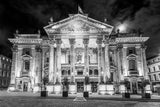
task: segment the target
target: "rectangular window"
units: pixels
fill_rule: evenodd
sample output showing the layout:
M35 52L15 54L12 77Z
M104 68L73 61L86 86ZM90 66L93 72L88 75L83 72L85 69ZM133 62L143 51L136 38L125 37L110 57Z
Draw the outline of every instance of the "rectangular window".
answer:
M83 75L83 70L78 70L77 73L77 75Z
M148 71L151 72L151 70L152 69L148 68Z
M157 78L155 73L154 76L155 81L157 81Z
M29 61L25 61L25 70L29 71L28 70L30 69L30 62Z
M136 70L136 61L134 60L129 60L129 70Z
M160 65L158 65L159 71L160 69Z
M155 67L153 67L153 70L156 71Z
M152 81L151 75L149 75L149 80Z

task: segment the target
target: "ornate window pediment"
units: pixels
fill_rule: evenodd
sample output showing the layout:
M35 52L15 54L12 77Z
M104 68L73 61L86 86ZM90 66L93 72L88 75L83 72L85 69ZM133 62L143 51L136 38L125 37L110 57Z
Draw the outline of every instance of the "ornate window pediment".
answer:
M136 59L137 55L133 54L131 54L127 56L128 61L129 60L132 59Z

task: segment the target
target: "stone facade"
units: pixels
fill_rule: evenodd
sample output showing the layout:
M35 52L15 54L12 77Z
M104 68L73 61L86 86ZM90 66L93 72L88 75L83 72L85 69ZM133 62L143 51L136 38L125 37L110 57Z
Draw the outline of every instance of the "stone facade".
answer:
M138 85L142 78L147 79L147 67L146 62L145 47L144 42L148 40L148 37L143 37L136 34L124 33L126 34L119 33L113 34L112 31L114 27L103 22L98 21L88 17L86 14L70 14L68 18L57 22L50 22L48 26L44 27L44 29L49 37L41 39L40 34L15 34L16 38L12 38L8 39L14 44L15 51L13 51L14 56L13 59L14 63L11 78L12 76L11 85L11 89L17 89L21 91L41 91L40 87L44 79L46 80L46 87L49 92L57 93L61 93L64 88L64 78L68 79L70 93L74 93L86 91L93 92L104 93L104 94L108 92L113 93L120 90L120 82L124 81L124 79L128 79L130 82L130 88L131 92L139 91ZM87 76L90 82L86 83L85 80Z
M12 60L9 58L5 56L1 55L0 56L0 90L7 89L10 83L10 79L11 71Z
M158 56L154 56L147 59L147 63L148 69L149 73L148 71L149 79L150 80L152 84L152 88L153 92L157 91L157 87L158 89L160 87L159 82L160 84L160 55L156 55Z

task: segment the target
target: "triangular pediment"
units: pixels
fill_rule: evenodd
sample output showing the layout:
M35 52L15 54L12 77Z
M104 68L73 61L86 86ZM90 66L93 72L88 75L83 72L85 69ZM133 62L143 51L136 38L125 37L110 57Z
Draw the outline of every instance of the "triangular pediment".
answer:
M131 54L126 57L129 59L135 59L137 56L138 55L132 54Z
M89 16L87 16L80 14L76 14L58 22L52 23L49 25L45 27L44 28L48 35L49 34L80 34L84 33L86 34L103 33L110 34L112 32L113 26L101 22L88 17Z

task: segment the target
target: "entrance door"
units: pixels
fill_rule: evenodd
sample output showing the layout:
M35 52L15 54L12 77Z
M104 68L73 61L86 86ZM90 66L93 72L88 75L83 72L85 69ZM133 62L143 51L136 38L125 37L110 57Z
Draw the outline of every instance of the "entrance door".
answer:
M84 90L84 83L82 82L77 82L77 92L83 92Z
M137 82L132 82L132 90L133 94L137 94Z
M97 90L97 82L92 82L91 85L91 89L93 93L95 92L96 94Z
M28 91L28 82L24 82L23 85L23 91L26 92Z

